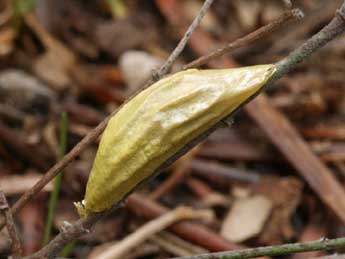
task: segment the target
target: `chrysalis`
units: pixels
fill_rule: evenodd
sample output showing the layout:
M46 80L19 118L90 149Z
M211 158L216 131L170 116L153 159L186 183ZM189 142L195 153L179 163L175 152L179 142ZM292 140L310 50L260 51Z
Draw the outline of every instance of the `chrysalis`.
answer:
M91 213L101 212L108 209L118 202L137 185L153 173L161 164L189 142L235 110L240 105L259 90L267 81L275 71L274 65L260 65L248 67L229 69L220 69L202 70L192 69L180 72L162 79L137 95L120 109L110 120L103 134L87 185L85 197L82 203L76 204L80 216L86 217Z

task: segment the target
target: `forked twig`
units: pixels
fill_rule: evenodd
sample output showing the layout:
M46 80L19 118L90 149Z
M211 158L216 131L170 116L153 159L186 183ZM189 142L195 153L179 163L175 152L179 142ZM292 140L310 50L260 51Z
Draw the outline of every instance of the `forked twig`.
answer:
M191 62L183 66L182 70L192 68L198 67L205 64L214 59L222 56L237 48L247 45L270 34L278 29L284 24L291 20L298 18L302 18L303 14L300 9L293 9L293 10L285 12L282 16L270 23L250 33L245 36L234 41L230 43L225 46L218 49Z
M152 84L153 82L157 81L165 75L170 72L170 70L172 66L180 55L184 49L192 34L200 24L201 21L207 12L210 6L213 2L215 0L206 0L203 5L195 19L193 21L176 47L166 61L160 68L157 72L153 74L153 77L149 80L147 84L148 86Z
M14 222L11 212L10 212L8 203L3 191L0 190L0 210L4 212L6 220L7 229L10 237L12 241L12 258L17 259L21 258L22 252L21 244L20 241Z

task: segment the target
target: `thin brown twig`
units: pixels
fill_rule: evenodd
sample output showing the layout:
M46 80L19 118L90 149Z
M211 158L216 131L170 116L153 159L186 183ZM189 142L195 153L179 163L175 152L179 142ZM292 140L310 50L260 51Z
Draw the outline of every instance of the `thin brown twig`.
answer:
M180 238L173 234L167 232L167 231L163 231L159 233L149 237L149 240L171 254L177 256L185 256L189 255L206 253L208 251L207 250L199 246L193 244L185 240Z
M323 256L321 256L309 258L307 259L343 259L345 258L345 254L341 254L335 253L334 254Z
M250 33L245 36L234 41L230 43L225 46L218 49L191 62L183 66L182 70L198 67L205 64L214 59L224 55L237 48L242 47L267 36L278 29L284 24L285 24L289 21L293 20L297 18L303 18L303 13L298 9L294 9L284 13L284 14L275 20L268 24Z
M276 71L267 84L268 85L273 83L292 70L301 62L307 58L326 44L341 34L345 31L345 21L343 17L345 13L345 0L341 7L337 12L333 19L326 26L280 62L276 63ZM122 200L121 203L115 205L111 210L95 214L86 219L81 219L72 224L58 235L45 247L36 253L26 258L28 259L44 258L48 255L52 256L57 253L64 245L80 236L82 234L97 221L102 217L117 209L123 202ZM212 127L185 146L179 151L163 163L155 172L152 177L153 177L164 168L172 163L202 141L215 130L224 124L220 121ZM243 107L247 102L240 106L239 109ZM236 111L228 116L231 117ZM252 100L256 95L249 99ZM137 188L143 184L142 182ZM325 249L323 245L321 249ZM241 259L245 257L237 257Z
M134 248L141 244L151 236L167 228L171 225L179 221L184 220L209 217L210 215L209 211L196 211L190 208L186 207L179 207L157 218L152 220L139 228L134 232L130 235L126 237L93 258L94 259L115 259L122 258L129 252Z
M150 85L155 81L157 81L165 75L170 72L170 70L172 66L180 55L184 49L192 34L196 29L199 25L203 17L204 17L214 0L206 0L200 10L198 14L193 21L174 50L163 65L160 68L155 74L154 72L153 78L147 83L148 87Z
M324 27L303 44L292 52L291 54L282 60L277 63L278 68L275 73L272 77L268 83L268 86L271 82L275 82L278 78L279 79L284 75L291 71L300 63L307 58L317 50L324 46L330 41L337 37L345 31L345 0L341 6L336 12L334 18Z
M8 203L3 191L0 190L0 210L4 212L6 220L6 224L9 235L12 241L12 258L17 259L21 258L22 252L21 244L20 241L14 222L11 212L10 212Z
M229 251L214 253L205 254L174 258L177 259L236 259L253 258L265 256L282 256L301 252L323 250L332 250L342 248L344 248L345 244L345 238L329 239L324 239L301 243L296 243L280 245L263 247L245 249L241 250Z
M172 173L169 177L150 194L150 198L154 200L158 199L171 190L176 185L180 183L185 177L185 176L189 174L191 170L191 162L198 151L197 147L190 152L182 159L177 164Z
M44 175L30 190L26 191L12 207L10 213L15 214L29 201L38 193L43 189L45 185L49 183L57 175L85 149L92 143L101 135L107 124L110 118L117 113L118 109L116 109L106 118L97 126L91 131L68 153L63 158L47 171ZM161 67L157 73L153 73L150 80L145 84L144 88L159 80L161 78L168 73L172 65L176 60L183 50L192 34L198 26L212 3L215 0L206 0L204 4L200 10L198 14L190 26L182 39L170 56L165 64ZM0 218L0 230L4 225L4 218Z
M163 196L182 181L189 174L191 170L190 161L187 161L177 167L162 184L161 184L151 193L150 198L154 200L156 200Z
M178 222L180 223L175 224L169 228L169 232L175 234L181 238L203 248L213 252L220 251L238 249L245 248L241 245L230 242L208 227L198 223L190 221ZM126 206L126 209L138 216L142 217L149 220L156 218L166 213L171 210L167 207L150 199L139 194L133 193L128 199Z

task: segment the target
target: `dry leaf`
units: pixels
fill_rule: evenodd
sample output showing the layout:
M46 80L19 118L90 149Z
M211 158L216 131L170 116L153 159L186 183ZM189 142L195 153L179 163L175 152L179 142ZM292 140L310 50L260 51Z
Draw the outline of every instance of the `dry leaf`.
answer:
M34 70L37 75L52 86L54 88L58 90L64 89L70 82L70 78L68 74L67 68L70 67L69 63L65 63L64 59L60 59L59 53L52 50L50 50L38 58L34 62Z
M45 46L47 51L33 62L33 68L37 75L58 90L64 89L71 81L69 74L70 71L73 67L75 65L76 59L73 53L65 46L51 35L42 25L33 14L27 14L25 17L25 21L30 28L35 32Z
M284 240L292 238L295 234L290 222L291 218L300 202L303 187L303 183L296 177L287 177L283 178L270 176L262 179L262 180L256 188L258 193L270 198L273 203L273 209L272 214L263 231L259 238L260 242L267 244L275 244L282 243Z
M271 212L272 206L272 202L263 195L256 195L251 197L245 198L237 199L225 219L221 231L221 235L233 242L241 242L257 235L260 233L263 227Z

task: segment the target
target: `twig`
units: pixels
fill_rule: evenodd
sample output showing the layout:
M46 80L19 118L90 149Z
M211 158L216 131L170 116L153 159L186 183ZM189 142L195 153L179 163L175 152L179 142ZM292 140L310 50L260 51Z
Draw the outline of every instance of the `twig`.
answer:
M62 170L71 162L87 147L97 139L101 134L105 128L110 118L117 113L118 109L116 109L106 118L100 123L89 133L61 160L48 170L40 180L29 190L22 195L11 208L11 213L15 214L29 201L38 193L42 190L44 186L52 180ZM171 55L168 59L166 63L160 68L158 72L152 75L150 80L146 83L144 87L148 86L162 77L169 71L172 65L176 60L178 56L184 48L193 31L195 31L201 20L206 13L213 0L206 0L199 13L191 25L188 29L185 35ZM4 218L0 218L0 228L1 230L5 223Z
M188 256L196 254L201 254L209 252L209 251L201 247L197 246L178 237L177 236L167 232L168 231L163 231L150 237L149 236L149 240L161 247L163 250L167 251L171 254L177 256Z
M103 213L103 215L96 214L91 216L86 220L80 219L73 224L67 223L63 227L58 235L53 239L47 245L37 252L35 254L25 257L27 259L37 259L46 258L49 256L53 257L58 254L61 249L69 243L74 240L80 236L89 232L88 229L99 220L104 216L109 213Z
M184 66L183 66L182 70L194 67L198 67L209 62L211 60L217 58L226 54L235 49L249 44L268 35L273 32L280 28L284 24L294 19L303 17L303 13L298 9L293 9L293 10L285 12L282 16L268 24L250 33L245 36L234 41L225 46L214 51L195 60Z
M16 229L12 215L9 209L9 204L8 206L7 200L3 192L0 189L0 210L4 212L6 220L7 229L9 234L12 241L12 258L17 259L21 258L22 252L22 250L19 238Z
M272 84L273 83L296 67L300 62L307 58L313 53L330 41L338 36L345 31L345 21L343 18L344 15L339 15L345 13L345 0L335 16L328 25L327 25L320 31L284 59L276 64L276 72L269 81L267 85ZM41 258L48 255L53 255L59 251L65 244L73 240L82 234L91 226L103 216L108 214L109 210L92 216L85 220L79 220L63 231L52 240L48 245L32 256L27 257L27 259ZM178 152L171 157L160 166L153 175L154 176L161 170L175 161L180 157L206 138L211 133L218 128L223 126L223 122L219 122L195 139L189 143ZM116 204L111 211L119 207L120 204ZM106 124L106 122L102 122L97 128L99 129L103 123ZM81 141L85 144L85 138ZM66 155L71 158L70 154ZM253 96L249 101L256 96ZM239 109L243 107L244 103ZM228 116L231 117L233 113ZM79 147L82 146L78 144ZM138 187L142 185L141 183Z
M342 5L336 12L336 14L329 24L328 24L320 31L313 36L298 48L292 52L289 56L277 63L277 70L270 80L271 83L275 81L292 70L301 62L307 58L316 51L341 34L345 31L345 1Z
M67 224L55 238L46 246L36 253L24 259L40 259L48 256L53 256L57 254L65 244L88 232L89 228L102 218L106 216L117 209L122 206L122 204L118 204L110 210L96 214L92 214L88 219L80 219L72 224ZM240 247L222 239L219 236L203 227L190 222L181 222L172 226L174 233L187 233L195 239L201 238L205 247L206 244L215 246L214 241L218 241L217 248L212 250L219 250L232 249ZM145 208L146 212L160 216L167 212L166 208L162 207L147 199L143 199L138 195L134 194L129 198L128 205L132 208L138 209L142 212Z
M345 247L345 238L338 238L336 239L323 239L315 241L300 243L287 244L274 246L261 247L232 251L213 253L198 255L187 257L180 257L177 259L237 259L252 258L266 256L280 256L287 255L292 253L296 253L309 251L326 250L332 250Z
M62 173L59 173L54 181L54 185L53 190L51 194L49 203L47 219L45 229L43 241L43 245L46 245L49 241L50 239L54 216L58 198L62 179ZM67 142L68 120L67 113L63 112L61 117L60 128L60 136L59 155L59 159L62 159L65 153L66 149Z
M151 199L156 200L163 196L167 193L186 178L186 176L190 173L191 169L190 165L191 161L183 161L182 163L178 165L176 169L170 174L168 178L153 191L150 196Z
M197 153L199 149L198 147L189 152L183 159L179 160L179 163L177 163L173 171L165 181L160 185L150 194L150 198L154 200L158 199L167 193L177 185L190 173L191 169L191 162Z
M222 165L222 164L210 161L202 160L198 159L194 159L192 162L192 168L198 173L202 175L212 175L219 176L223 179L233 180L245 182L252 182L252 183L256 182L260 179L260 175L255 172L249 170L245 170L237 168Z
M154 81L157 81L170 71L171 68L174 63L185 47L192 34L199 25L203 17L204 17L214 0L205 0L204 4L203 5L195 19L193 21L180 41L165 63L161 67L154 75L152 79L147 83L147 85L151 85Z
M322 256L310 258L308 259L343 259L345 258L345 254L339 254L335 253L335 254L328 255L326 256Z
M213 252L240 249L245 248L241 245L235 244L227 240L211 229L201 224L189 221L184 221L175 224L170 227L169 231L187 241ZM168 212L170 209L166 207L159 203L149 199L139 194L134 194L129 197L126 205L126 209L127 209L136 215L149 220L156 218Z
M126 254L134 248L138 246L151 236L165 229L176 222L183 220L208 216L204 211L195 211L189 208L185 207L180 207L167 213L162 216L151 221L146 224L138 229L133 233L121 241L110 247L110 248L96 256L92 259L119 259L123 258Z

